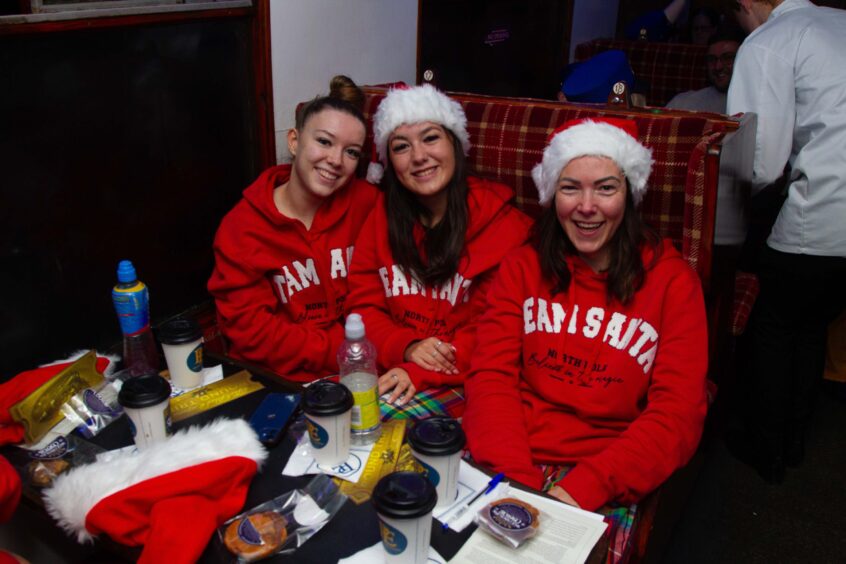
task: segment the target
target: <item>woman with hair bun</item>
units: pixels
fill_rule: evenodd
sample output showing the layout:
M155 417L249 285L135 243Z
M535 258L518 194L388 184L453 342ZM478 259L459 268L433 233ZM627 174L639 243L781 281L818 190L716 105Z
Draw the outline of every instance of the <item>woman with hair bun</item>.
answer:
M451 387L461 387L475 345L475 321L484 308L485 293L503 255L526 241L531 220L511 205L513 191L504 185L468 175L465 157L470 148L466 117L461 105L430 85L392 89L381 102L373 120L374 143L381 161L367 176L374 182L381 181L385 193L363 228L356 247L350 281L351 291L346 310L363 314L368 336L376 345L383 374L379 378L379 392L395 407L404 405L416 392L438 387L426 397L432 410L458 415L464 406L459 394L453 395ZM457 399L444 407L439 398Z
M288 132L287 141L292 163L271 167L244 191L242 200L223 219L214 242L215 267L207 288L215 300L219 324L232 356L265 367L286 379L308 381L337 372L336 352L343 339L343 304L348 292L347 279L354 243L361 225L377 199L378 192L373 186L354 177L364 146L366 126L362 111L364 98L360 89L345 75L332 78L329 96L318 97L301 107L296 116L296 125Z

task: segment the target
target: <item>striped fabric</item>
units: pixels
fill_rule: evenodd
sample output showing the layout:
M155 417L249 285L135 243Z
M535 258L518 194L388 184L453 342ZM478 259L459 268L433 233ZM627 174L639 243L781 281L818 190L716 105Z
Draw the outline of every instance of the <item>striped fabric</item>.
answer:
M604 535L608 541L607 564L621 564L628 562L633 553L635 522L638 517L638 507L636 503L629 506L622 506L618 504L609 504L596 511L604 516L604 520L608 525ZM570 471L571 467L565 466L542 465L544 480L543 490L548 491Z
M502 98L465 94L450 94L464 106L472 145L468 160L470 168L475 174L501 182L515 189L517 206L535 217L540 213L536 189L531 178L531 170L541 159L549 132L566 120L599 115L630 118L637 122L642 142L652 149L656 163L641 210L645 220L664 236L673 240L707 287L710 271L715 207L707 205L707 199L715 198L718 175L716 164L709 170L709 147L720 141L725 133L726 123L705 115L677 112L609 110L602 105L572 104L513 98ZM377 88L365 88L367 99L365 112L370 120L386 90Z
M754 273L739 271L735 275L734 298L730 324L730 331L733 336L739 336L743 334L745 330L753 307L759 292L759 282L758 278Z
M416 394L413 399L403 406L394 406L385 402L380 402L382 421L397 419L409 419L416 421L438 415L448 416L459 419L464 411L464 399L463 388L452 388L448 386L432 388Z
M583 61L599 53L612 49L619 49L626 53L637 80L649 86L646 95L647 104L651 106L665 106L672 97L681 92L703 88L707 85L705 56L707 51L707 46L685 44L657 43L653 42L605 39L596 39L576 46L575 61Z

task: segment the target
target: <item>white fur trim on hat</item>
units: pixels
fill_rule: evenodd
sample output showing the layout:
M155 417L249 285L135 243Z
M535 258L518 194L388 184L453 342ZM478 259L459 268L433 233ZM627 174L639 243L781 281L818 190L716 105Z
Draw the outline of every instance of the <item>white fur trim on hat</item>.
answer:
M110 458L72 469L56 478L51 488L42 493L48 511L66 531L77 536L79 542L88 541L93 538L85 526L87 514L98 502L115 493L150 479L179 470L220 459L236 456L254 460L259 467L268 454L247 422L241 419L219 419L203 427L191 427L141 451L121 452Z
M470 145L466 116L460 104L428 83L424 85L401 89L392 89L380 103L373 120L374 141L381 164L387 166L387 144L391 133L398 127L405 124L412 124L428 121L442 125L458 138L465 155L469 153Z
M612 159L620 168L628 181L635 205L639 205L646 190L646 184L653 166L652 152L623 130L607 123L587 120L570 127L555 135L544 151L542 161L532 169L532 176L538 190L540 205L547 206L551 202L562 170L573 159L584 156L603 156Z

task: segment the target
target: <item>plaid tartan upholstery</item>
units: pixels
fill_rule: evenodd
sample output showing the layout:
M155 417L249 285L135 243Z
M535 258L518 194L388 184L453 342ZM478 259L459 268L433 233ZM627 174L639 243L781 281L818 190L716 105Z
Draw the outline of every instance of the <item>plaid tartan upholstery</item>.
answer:
M606 39L596 39L576 46L575 61L582 61L610 49L619 49L626 53L636 78L649 85L649 90L646 94L647 104L651 106L663 106L676 94L689 90L700 89L706 86L706 67L705 58L707 47L699 45L662 43Z
M739 336L743 334L746 328L752 308L757 298L759 290L759 282L758 278L754 273L739 271L735 275L734 298L730 323L730 331L733 336Z
M537 192L531 177L531 170L541 159L549 132L566 120L602 115L631 118L637 122L642 142L653 150L653 156L656 162L641 209L644 219L664 236L672 240L698 273L706 288L710 273L710 259L713 236L714 208L706 205L708 190L716 192L717 172L706 168L706 156L709 145L720 141L725 131L706 115L673 112L661 113L608 109L603 105L571 104L514 98L504 98L452 93L452 97L459 101L465 110L472 147L468 159L469 167L475 174L501 182L513 188L516 194L516 204L530 215L537 216L541 209L537 201ZM365 113L370 120L387 90L372 87L364 89L367 97Z
M447 416L457 419L461 418L465 407L464 396L462 387L453 388L448 386L430 388L418 393L407 403L401 406L392 405L384 401L380 403L381 417L383 422L395 419L409 419L416 421L435 416Z

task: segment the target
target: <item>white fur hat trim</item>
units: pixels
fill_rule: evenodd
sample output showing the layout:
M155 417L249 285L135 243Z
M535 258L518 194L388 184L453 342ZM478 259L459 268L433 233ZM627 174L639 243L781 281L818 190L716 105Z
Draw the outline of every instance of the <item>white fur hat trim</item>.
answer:
M460 104L428 83L423 85L406 88L392 89L380 103L373 120L374 142L382 165L387 166L387 144L391 133L398 127L405 124L412 124L429 121L442 125L459 139L465 155L470 151L470 144L466 116ZM382 177L380 173L376 182Z
M654 163L652 152L623 130L615 126L599 121L586 120L562 131L553 137L544 151L542 161L532 169L532 176L539 192L539 203L544 206L549 205L553 197L561 171L573 159L584 156L603 156L612 159L620 168L628 180L635 205L639 205L646 190L646 184Z
M75 468L57 477L50 488L42 493L48 511L66 531L77 536L79 542L89 541L93 538L85 527L87 513L99 502L117 492L155 477L219 459L236 456L253 460L259 468L268 455L253 430L246 421L239 419L219 419L203 427L191 427L141 451L122 451L104 460Z

